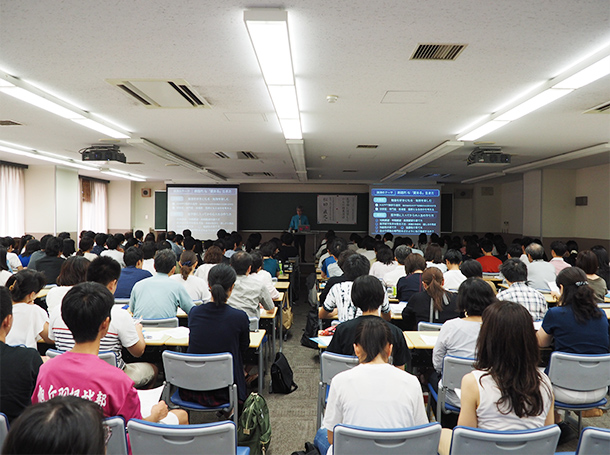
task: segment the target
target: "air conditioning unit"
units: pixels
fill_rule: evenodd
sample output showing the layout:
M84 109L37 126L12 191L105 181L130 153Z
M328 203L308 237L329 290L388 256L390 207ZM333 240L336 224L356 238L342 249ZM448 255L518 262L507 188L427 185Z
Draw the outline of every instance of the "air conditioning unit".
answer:
M511 155L502 153L502 147L476 147L467 158L467 165L506 165L511 163Z

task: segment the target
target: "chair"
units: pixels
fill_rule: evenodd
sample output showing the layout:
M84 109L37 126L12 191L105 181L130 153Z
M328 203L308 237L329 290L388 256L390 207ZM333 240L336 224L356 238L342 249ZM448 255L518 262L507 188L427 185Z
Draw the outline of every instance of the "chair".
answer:
M237 387L234 381L233 372L233 359L231 353L207 354L195 354L179 353L171 351L164 351L162 357L166 379L165 388L163 394L165 400L188 410L201 411L233 410L233 419L236 425L238 424L237 395ZM177 389L170 396L172 386L197 391L207 391L228 388L229 392L229 403L225 403L215 407L206 407L194 402L182 400Z
M206 454L227 454L248 455L251 450L247 447L237 447L236 436L236 427L234 423L229 421L192 425L165 425L132 418L127 425L133 455L167 454L182 455L197 453Z
M333 449L335 455L368 455L372 454L387 455L436 455L438 448L441 432L441 427L439 423L432 423L409 428L393 429L381 429L365 428L346 425L335 425L333 432Z
M419 322L417 327L418 331L440 331L442 327L443 323L441 323L420 322Z
M579 435L582 430L582 411L597 408L607 403L605 396L610 385L610 354L595 355L575 354L560 352L553 352L550 359L548 375L554 388L556 409L562 409L566 411L566 422L574 423L573 419L569 419L569 411L575 412L578 416L577 427ZM570 403L565 402L566 392L582 393L583 399L569 399Z
M177 317L170 318L150 319L145 319L141 320L141 323L144 328L148 327L149 328L174 328L179 326L179 322Z
M4 413L0 413L0 449L3 445L9 430L8 418L7 417Z
M116 353L112 351L102 351L98 353L98 357L106 362L112 366L117 367L118 365ZM49 357L49 358L53 358L58 356L64 353L64 351L60 351L55 349L47 349L45 355Z
M458 426L454 427L450 455L465 455L482 454L491 455L514 454L525 454L548 455L554 454L560 437L561 431L557 425L551 425L536 429L516 431L496 431Z
M576 450L576 455L606 455L610 453L610 429L602 428L586 427L581 434L577 449Z
M128 455L128 447L125 426L125 422L123 418L119 416L115 416L104 419L104 425L110 428L111 434L110 439L108 440L106 448L106 455Z
M249 331L251 332L255 332L259 330L259 318L253 317L249 317Z
M446 399L448 390L460 389L462 378L467 374L474 370L474 359L450 356L446 356L443 360L443 367L442 378L438 386L438 393L433 389L432 385L428 384L429 393L437 402L435 413L437 421L440 422L442 413L448 414L453 413L459 414L460 408L451 404L447 403ZM427 407L428 415L430 410L430 399Z
M130 301L130 299L128 298L115 298L115 304L118 305L129 305Z
M316 428L320 428L321 426L323 411L324 411L328 395L328 388L334 376L339 373L350 369L358 364L358 358L354 356L343 355L327 352L323 352L320 356L320 380L319 384Z

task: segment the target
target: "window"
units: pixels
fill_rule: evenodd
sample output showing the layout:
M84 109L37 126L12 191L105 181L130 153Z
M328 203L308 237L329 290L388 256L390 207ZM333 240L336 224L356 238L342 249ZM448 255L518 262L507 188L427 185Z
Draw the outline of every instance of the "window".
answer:
M0 164L0 235L4 236L21 237L25 231L25 190L24 171L23 167L12 166L6 163Z
M96 232L107 232L108 221L107 198L107 183L89 179L81 178L80 181L81 193L81 197L79 221L79 231L86 230L90 230Z

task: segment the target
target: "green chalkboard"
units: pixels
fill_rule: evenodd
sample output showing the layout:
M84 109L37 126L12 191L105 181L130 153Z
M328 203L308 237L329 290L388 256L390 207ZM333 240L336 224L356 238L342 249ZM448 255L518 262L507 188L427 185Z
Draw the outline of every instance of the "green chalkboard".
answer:
M296 205L302 205L305 213L308 217L312 230L327 230L332 229L340 231L368 231L368 212L369 202L367 193L350 193L357 195L357 224L317 224L317 193L248 193L240 192L238 206L238 222L240 230L276 230L280 231L288 229L291 218L296 212Z
M155 205L155 230L160 230L164 231L167 230L167 193L164 191L154 191Z

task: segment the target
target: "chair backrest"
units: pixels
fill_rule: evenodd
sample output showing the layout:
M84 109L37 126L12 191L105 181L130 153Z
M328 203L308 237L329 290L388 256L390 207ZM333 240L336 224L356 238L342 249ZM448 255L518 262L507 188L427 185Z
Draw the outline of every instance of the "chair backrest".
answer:
M575 354L555 351L551 355L549 366L549 377L553 385L567 389L578 391L588 391L595 390L610 386L610 354L593 355Z
M112 366L117 367L118 363L116 353L112 351L99 351L98 356L104 361ZM64 353L66 351L61 351L54 349L47 349L45 355L49 357L49 358L53 358L58 356Z
M452 356L445 356L443 363L443 370L442 375L443 387L450 389L457 389L461 388L461 381L464 376L474 370L474 363L475 359L469 358L464 358Z
M552 425L536 429L519 431L493 431L459 426L454 428L450 455L470 455L480 453L488 455L517 454L551 455L555 453L561 431L557 425Z
M345 425L338 425L333 428L333 449L335 455L368 455L373 454L386 455L436 455L441 433L441 426L437 422L416 427L397 429L380 429L364 428Z
M9 430L8 418L7 417L4 413L0 413L0 449L3 445L4 441L5 440Z
M179 353L171 351L164 351L162 356L166 379L169 383L178 387L198 391L206 391L220 389L230 386L234 383L233 374L233 359L231 353L209 354L195 354Z
M249 331L251 332L255 332L259 330L259 318L253 317L248 317L249 321Z
M130 303L130 299L128 298L115 298L115 304L118 305L123 305L123 306Z
M610 452L610 429L602 428L587 427L582 431L576 453L576 455L608 455Z
M154 328L152 327L169 328L174 328L179 326L179 322L177 317L171 317L173 318L150 319L145 319L141 320L142 327L149 327Z
M320 366L321 382L325 384L329 384L334 376L339 373L350 369L358 364L358 358L355 356L342 355L328 352L323 352L320 356Z
M104 419L104 424L110 428L111 432L111 436L107 444L106 451L106 455L127 455L128 453L127 436L126 438L125 421L121 416L115 416Z
M131 419L127 426L133 455L147 455L157 453L170 453L176 455L199 453L220 454L236 454L236 433L235 424L231 421L227 421L195 425L164 425L136 419Z
M418 331L440 331L442 327L443 324L439 323L421 322L419 322L417 327Z

